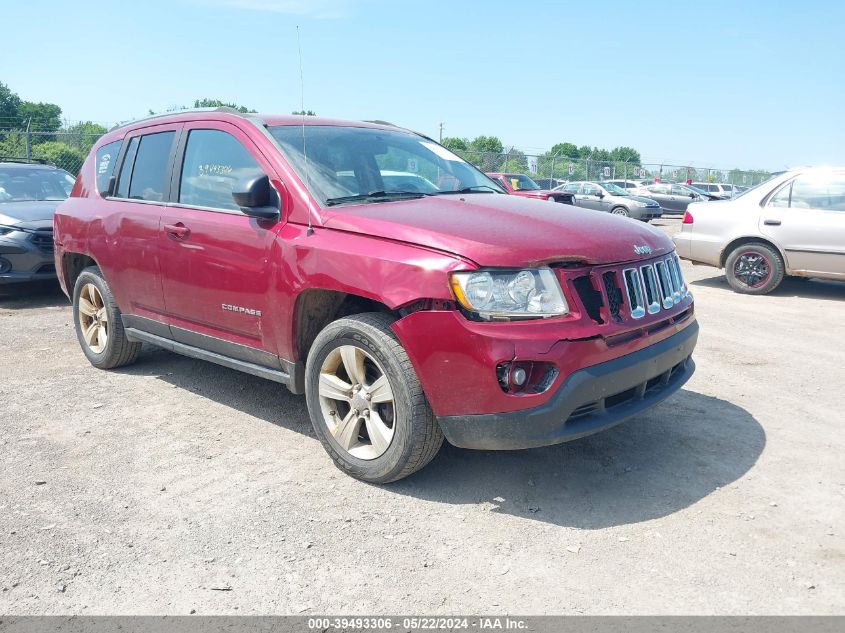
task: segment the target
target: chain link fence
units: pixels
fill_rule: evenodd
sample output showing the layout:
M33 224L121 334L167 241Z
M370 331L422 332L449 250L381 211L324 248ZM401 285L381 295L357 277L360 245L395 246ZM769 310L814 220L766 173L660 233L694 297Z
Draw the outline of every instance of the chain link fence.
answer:
M0 159L12 158L37 162L46 162L65 170L75 176L78 172L90 149L101 135L97 133L83 133L58 130L48 131L29 131L17 129L0 130Z
M528 175L544 188L551 188L567 182L583 180L599 181L612 180L641 180L673 182L718 182L750 187L766 180L770 175L768 171L731 169L660 163L645 163L626 161L600 160L589 157L571 157L545 154L539 155L526 154L514 148L508 152L499 153L456 150L463 158L485 172L520 173Z
M468 151L457 151L463 158L485 172L523 173L530 176L543 187L552 188L566 182L581 180L657 180L669 182L720 182L749 187L758 184L770 176L768 171L729 169L658 163L639 163L542 154L526 154L516 148L500 153ZM65 127L53 130L0 129L0 158L28 159L45 161L76 175L90 149L101 134L69 131Z

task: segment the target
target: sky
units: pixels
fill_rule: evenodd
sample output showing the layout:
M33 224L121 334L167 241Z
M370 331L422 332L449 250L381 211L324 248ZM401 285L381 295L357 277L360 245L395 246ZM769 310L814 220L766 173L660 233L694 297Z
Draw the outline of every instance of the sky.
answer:
M798 165L845 164L845 128L841 109L845 99L845 3L832 0L697 1L602 0L597 1L285 0L156 0L130 1L2 0L4 54L0 58L0 80L25 100L58 103L67 119L113 124L206 97L236 102L262 112L288 113L301 107L335 118L385 120L438 138L440 122L445 136L496 135L507 146L538 153L561 141L601 147L632 146L645 160L705 167L773 170ZM304 87L301 91L296 26L300 31Z

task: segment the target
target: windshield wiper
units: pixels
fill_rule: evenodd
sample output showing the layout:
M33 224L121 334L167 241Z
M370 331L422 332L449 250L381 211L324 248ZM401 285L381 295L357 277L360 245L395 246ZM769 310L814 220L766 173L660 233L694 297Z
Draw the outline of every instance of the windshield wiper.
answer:
M445 195L454 194L477 193L502 193L492 186L484 185L476 185L474 186L466 187L459 190L445 191L440 191L431 195Z
M364 194L360 194L330 198L326 200L326 206L335 206L340 204L356 202L370 202L389 201L395 199L409 199L420 198L431 194L427 194L422 192L400 191L374 191Z

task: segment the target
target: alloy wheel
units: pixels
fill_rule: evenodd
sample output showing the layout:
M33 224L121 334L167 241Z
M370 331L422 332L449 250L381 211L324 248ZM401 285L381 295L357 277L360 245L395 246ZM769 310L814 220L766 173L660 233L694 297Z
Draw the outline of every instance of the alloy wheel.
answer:
M100 354L105 350L108 342L109 328L109 317L101 293L94 284L88 283L83 286L80 292L78 303L79 321L84 341L93 353Z
M320 370L318 390L321 412L329 431L337 444L352 456L364 460L376 459L385 453L391 444L396 426L394 396L386 373L377 361L366 351L353 345L341 345L330 352L323 362Z
M765 284L768 280L771 274L771 268L767 259L764 255L756 251L748 251L741 254L736 261L734 268L734 276L745 284L750 288L757 288Z

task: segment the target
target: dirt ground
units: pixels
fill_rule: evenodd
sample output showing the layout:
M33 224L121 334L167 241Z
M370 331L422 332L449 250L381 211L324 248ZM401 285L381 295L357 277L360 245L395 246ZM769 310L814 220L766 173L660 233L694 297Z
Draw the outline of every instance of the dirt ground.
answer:
M845 614L845 283L788 281L770 297L733 294L717 269L683 265L695 296L701 333L696 353L697 373L682 391L657 408L607 432L564 445L520 452L472 452L446 446L430 466L409 479L382 488L357 482L336 471L311 430L304 401L274 383L149 347L132 367L106 373L90 366L77 346L68 302L55 286L4 288L0 299L0 614L439 614L464 613L569 614ZM677 220L660 222L667 231L677 230Z

